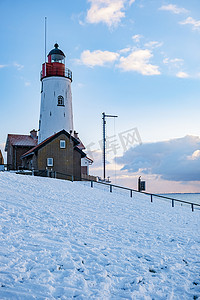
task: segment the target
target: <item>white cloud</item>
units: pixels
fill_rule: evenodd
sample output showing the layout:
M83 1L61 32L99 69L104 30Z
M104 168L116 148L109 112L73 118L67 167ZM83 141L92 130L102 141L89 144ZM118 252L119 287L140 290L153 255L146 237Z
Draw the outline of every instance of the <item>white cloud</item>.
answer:
M181 64L185 61L183 59L177 58L172 59L166 58L163 60L164 65L165 64L169 64L170 63L175 64L179 63L177 64Z
M25 86L30 86L32 84L28 81L26 81L25 84Z
M159 8L159 10L169 11L175 14L187 13L189 11L184 8L179 7L173 4L167 4L169 5L164 5Z
M134 0L130 0L129 3L130 6L136 1Z
M125 165L121 170L127 170L132 173L137 173L140 169L140 173L147 174L151 174L160 175L162 179L174 181L200 181L200 138L196 136L184 136L186 137L171 140L153 143L148 143L137 146L126 151L122 157L117 158L117 163Z
M120 58L120 62L118 66L120 68L125 71L135 71L143 75L158 75L160 74L159 67L155 65L150 64L149 61L152 56L153 56L150 50L146 49L147 50L140 50L133 51L129 56Z
M119 53L126 53L131 51L131 48L128 47L120 50L119 49Z
M192 155L188 156L187 157L188 160L198 160L200 157L200 150L197 150L193 152Z
M19 70L19 71L23 69L24 67L24 65L22 65L16 62L13 63L14 67L18 68L16 69Z
M151 41L147 43L146 42L145 47L153 49L153 48L157 48L162 46L164 44L161 42L155 41Z
M2 68L6 67L6 65L0 65L0 68Z
M92 23L97 23L102 22L109 26L109 27L118 25L118 24L124 16L125 18L125 14L123 11L126 0L88 0L91 4L91 6L87 13L87 22Z
M80 88L86 87L84 86L86 85L80 82L78 84L77 82L77 87Z
M187 73L182 71L184 63L184 60L180 58L175 58L171 59L169 58L165 58L163 61L163 62L168 68L172 74L179 78L187 78L190 76Z
M182 25L188 25L186 24L192 25L192 29L195 30L200 30L200 21L198 20L193 19L192 17L189 17L185 20L178 23Z
M98 50L91 52L88 50L86 50L82 52L79 62L83 64L91 67L98 66L103 66L107 63L111 63L118 59L119 55L118 53L108 51L104 51Z
M132 38L134 41L138 43L139 41L140 43L140 40L143 36L139 34L135 34L137 35L133 35Z
M181 78L188 78L189 77L188 73L180 71L180 73L179 71L176 75L176 77Z

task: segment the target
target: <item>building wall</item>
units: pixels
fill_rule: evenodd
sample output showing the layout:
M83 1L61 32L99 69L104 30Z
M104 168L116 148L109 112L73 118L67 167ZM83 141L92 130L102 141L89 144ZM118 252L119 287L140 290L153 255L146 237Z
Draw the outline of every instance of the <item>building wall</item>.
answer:
M10 141L8 141L7 156L7 168L8 170L12 169L13 154L13 148L11 144L10 145Z
M0 165L3 165L4 164L4 160L0 149Z
M33 154L33 155L23 158L22 163L22 167L23 169L34 170L38 170L37 159L37 153Z
M32 158L32 169L34 170L38 170L38 153L35 153Z
M74 180L80 180L81 174L81 154L77 151L74 150L74 146L72 140L66 137L67 136L63 134L58 137L49 143L38 150L38 170L43 170L48 169L56 172L56 178L60 178L69 179L65 177L67 176L66 175L72 176L73 175L75 177ZM53 166L48 168L47 163L47 158L53 158ZM66 145L66 149L61 149L60 146L60 140L65 140Z
M72 175L74 180L81 180L81 153L80 153L74 149L74 144L72 140L68 138L64 133L44 146L32 155L27 157L23 158L23 168L40 171L46 171L45 174L49 174L50 177L54 177L56 172L56 178L72 180ZM47 166L47 158L53 158L53 166ZM65 140L65 149L60 148L60 140Z
M7 152L7 166L8 170L18 170L22 165L22 163L21 156L32 148L34 147L32 146L12 146L9 142Z
M34 147L32 145L31 147L29 146L24 147L20 146L14 146L13 149L13 165L15 170L18 170L21 166L22 168L22 163L21 156L32 148Z
M81 166L81 171L82 175L88 175L88 167L86 166Z
M74 176L74 180L80 180L81 176L81 155L78 151L74 150L73 168L74 172L73 171Z
M91 160L86 157L85 157L81 159L81 171L82 169L81 173L85 175L89 175L89 167L91 164Z

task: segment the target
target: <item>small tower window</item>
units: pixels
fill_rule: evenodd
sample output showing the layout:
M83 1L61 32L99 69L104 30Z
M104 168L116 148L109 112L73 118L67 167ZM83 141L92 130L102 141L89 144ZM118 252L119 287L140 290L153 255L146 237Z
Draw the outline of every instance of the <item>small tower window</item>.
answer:
M64 97L60 95L58 97L58 102L57 106L64 106Z
M61 149L65 149L66 147L66 145L65 140L60 140L60 147Z

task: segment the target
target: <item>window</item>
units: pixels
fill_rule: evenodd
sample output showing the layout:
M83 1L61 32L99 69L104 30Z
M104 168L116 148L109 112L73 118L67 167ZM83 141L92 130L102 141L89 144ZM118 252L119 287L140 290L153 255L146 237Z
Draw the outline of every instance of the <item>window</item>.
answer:
M65 141L66 140L60 140L60 148L62 149L66 148Z
M53 165L53 158L47 158L47 165L48 167L52 167Z
M64 97L60 95L58 97L58 102L57 106L64 106Z

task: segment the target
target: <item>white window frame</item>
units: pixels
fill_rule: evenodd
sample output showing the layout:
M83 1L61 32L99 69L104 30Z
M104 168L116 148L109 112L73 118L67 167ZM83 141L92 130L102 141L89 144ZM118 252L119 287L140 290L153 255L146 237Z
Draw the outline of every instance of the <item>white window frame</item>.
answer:
M47 166L49 167L53 167L53 158L47 158Z
M61 149L65 149L66 147L66 141L64 140L60 140L60 147Z

